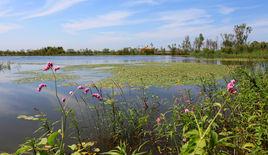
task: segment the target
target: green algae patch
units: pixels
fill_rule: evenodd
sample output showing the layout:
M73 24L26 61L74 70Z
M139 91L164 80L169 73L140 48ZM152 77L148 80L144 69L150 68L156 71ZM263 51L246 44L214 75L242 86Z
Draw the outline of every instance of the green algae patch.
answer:
M118 67L126 64L82 64L80 65L73 65L67 66L63 68L63 71L75 71L80 70L95 69L108 69L112 67Z
M38 71L25 71L23 72L19 72L16 74L21 74L25 77L20 78L15 80L15 82L20 83L30 83L44 81L50 81L54 80L54 77L52 73L45 73ZM56 73L56 76L57 80L61 81L66 80L74 80L79 78L79 76L75 75L68 74L62 73Z
M147 63L143 63L121 64L90 64L74 65L66 66L62 69L64 73L57 73L57 79L60 80L76 80L79 76L71 74L67 74L68 72L77 71L82 71L84 72L92 70L99 70L100 72L109 73L112 75L99 81L96 83L104 87L108 88L115 86L115 82L122 87L129 86L133 87L140 86L170 87L176 85L180 85L197 84L200 82L200 78L210 78L212 73L216 79L220 79L227 75L233 69L225 65L204 64L196 63L190 63L172 62L168 63L158 62L151 62ZM53 80L53 75L51 74L38 71L25 71L18 74L24 74L25 77L15 80L20 83L26 83L40 81L49 81Z
M212 73L216 79L220 79L227 75L232 69L224 65L201 64L195 63L142 63L144 64L128 65L123 65L114 67L108 71L112 72L112 76L103 80L98 83L105 87L114 87L114 81L119 85L123 87L126 86L149 86L164 87L168 87L176 85L180 85L197 84L200 82L200 77L206 78L210 78Z

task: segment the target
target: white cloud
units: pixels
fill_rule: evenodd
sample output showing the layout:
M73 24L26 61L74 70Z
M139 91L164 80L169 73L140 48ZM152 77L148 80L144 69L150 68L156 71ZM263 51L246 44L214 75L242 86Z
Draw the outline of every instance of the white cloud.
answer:
M252 23L251 23L253 27L266 27L267 29L268 25L268 17L267 19L263 18L264 19L259 19L255 21Z
M156 5L160 4L166 0L129 0L123 5L129 6L144 5L144 4L151 5Z
M164 24L161 28L161 29L170 28L175 28L179 26L188 25L186 26L194 25L198 25L211 22L210 16L205 10L199 9L185 9L187 10L172 11L164 12L160 13L158 21L164 22Z
M12 11L13 11L9 6L10 1L6 0L1 0L0 3L0 17L6 17L11 15L12 13L13 15Z
M250 36L249 40L253 41L254 40L263 41L267 41L268 31L267 26L268 28L268 18L260 18L258 19L254 20L256 21L248 22L249 27L250 26L252 26L253 30L251 35Z
M15 29L18 29L20 26L16 24L0 24L0 33L4 33Z
M159 18L151 20L146 20L143 22L157 23L158 26L151 29L133 33L128 32L122 33L123 32L117 33L116 32L110 33L105 33L95 37L91 38L88 44L92 47L101 49L101 47L105 47L120 48L130 46L145 45L152 42L157 44L155 45L162 45L164 46L171 43L179 43L186 35L190 35L192 39L200 33L202 33L207 37L214 39L221 33L230 32L233 26L231 25L227 25L219 26L214 24L212 18L205 10L199 9L188 9L186 10L179 10L175 11L161 12L154 15Z
M219 12L222 14L227 15L232 13L238 10L238 8L234 7L230 7L222 5L220 5L219 7L218 5Z
M7 5L10 1L11 0L1 0L0 3L0 7L3 6Z
M0 10L0 17L4 17L9 16L9 15L11 12L11 10L9 9L5 9L7 10Z
M139 21L145 23L150 23L157 26L149 30L143 30L139 32L123 32L103 33L91 37L88 41L87 45L93 48L101 49L105 47L116 48L116 49L129 46L135 46L140 45L142 46L152 42L160 45L164 45L170 43L176 42L177 43L181 40L187 35L195 36L200 33L206 34L215 38L219 33L223 31L227 31L228 27L218 27L213 25L212 17L204 10L200 9L188 9L184 10L176 10L174 11L160 12L153 15L159 18L146 19ZM120 18L119 22L116 21L111 24L105 20L103 18L99 17L93 20L89 20L86 22L78 22L72 25L68 25L70 30L71 26L73 30L79 30L93 28L97 28L115 25L124 25L128 23L127 16L124 16L124 18Z
M107 27L124 25L128 23L127 18L133 14L133 13L125 11L114 11L116 12L112 12L102 15L100 15L94 18L91 18L73 22L63 24L64 29L68 32L74 32L84 30Z
M84 46L85 48L88 47L95 49L102 49L106 47L113 49L119 49L125 47L142 47L148 44L152 43L158 47L162 46L165 47L169 44L174 43L181 43L185 36L189 35L192 41L199 33L203 33L206 38L217 39L221 39L219 37L220 33L231 32L233 25L215 26L217 25L202 25L200 26L181 26L177 28L169 29L157 29L149 31L145 31L136 33L124 33L120 32L108 33L103 33L99 35L94 36L90 37Z
M23 18L23 19L27 19L32 18L45 16L53 14L57 12L62 11L71 7L74 5L75 5L81 2L85 1L87 0L47 0L47 2L45 6L40 10L34 13Z

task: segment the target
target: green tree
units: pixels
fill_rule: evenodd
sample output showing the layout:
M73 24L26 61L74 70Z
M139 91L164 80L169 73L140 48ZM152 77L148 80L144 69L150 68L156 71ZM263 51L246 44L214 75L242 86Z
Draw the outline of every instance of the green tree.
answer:
M226 34L221 34L222 42L223 40L222 44L223 48L229 48L233 47L235 42L234 37L235 37L234 34L228 33L224 33Z
M203 46L204 38L203 34L201 32L198 37L195 38L194 43L194 49L200 51L202 46Z
M182 49L186 52L192 51L191 50L191 43L189 35L188 37L187 35L182 43Z
M239 24L241 25L236 25L234 26L235 40L237 46L239 46L247 44L247 40L249 35L252 31L253 30L252 27L248 26L245 24Z
M218 42L211 39L207 39L206 41L205 48L210 49L208 50L213 50L214 51L218 49Z
M176 44L170 44L172 45L168 45L169 50L172 55L176 55L177 51L177 49L178 49Z

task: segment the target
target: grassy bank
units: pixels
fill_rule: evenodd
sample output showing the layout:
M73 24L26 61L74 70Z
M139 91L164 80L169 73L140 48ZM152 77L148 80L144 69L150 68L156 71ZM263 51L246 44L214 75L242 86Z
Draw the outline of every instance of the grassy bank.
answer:
M220 51L212 51L202 52L204 51L196 52L192 52L190 55L194 57L213 58L225 58L246 59L257 59L268 60L268 50L256 50L258 51L248 52L236 52L234 51L229 53L224 53Z

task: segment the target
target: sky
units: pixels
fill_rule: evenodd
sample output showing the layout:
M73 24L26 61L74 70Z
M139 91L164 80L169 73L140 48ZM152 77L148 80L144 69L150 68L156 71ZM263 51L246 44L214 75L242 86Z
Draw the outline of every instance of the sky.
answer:
M126 47L142 47L148 44L152 43L157 47L165 47L169 44L176 43L181 43L185 36L189 35L192 40L200 33L203 33L206 38L221 40L220 33L232 33L233 26L237 24L245 23L254 29L248 40L268 41L268 0L0 0L0 50L4 50L9 49L13 50L28 49L35 49L50 46L61 46L65 49L81 49L85 48L96 49L110 48L111 49L118 49Z

